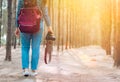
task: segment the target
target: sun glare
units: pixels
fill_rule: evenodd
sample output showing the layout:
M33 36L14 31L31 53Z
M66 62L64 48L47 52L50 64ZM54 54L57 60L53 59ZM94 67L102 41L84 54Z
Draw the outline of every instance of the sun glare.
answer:
M60 28L62 29L66 27L67 30L67 24L68 26L68 33L71 30L75 32L76 30L78 31L82 29L82 30L83 31L77 34L82 35L80 36L81 38L83 37L83 33L82 32L85 32L84 37L86 37L90 38L91 42L96 43L101 43L101 39L102 31L104 30L109 31L109 27L110 28L112 23L111 22L112 18L111 13L112 8L111 1L113 0L51 0L53 1L49 3L51 8L51 4L52 6L51 11L52 11L52 7L54 11L57 11L55 12L51 12L52 13L56 16L54 17L52 17L53 15L51 14L51 18L54 18L52 19L58 21L58 22L55 27L58 25L58 27L62 27ZM62 35L67 34L66 30L64 30L64 34ZM69 35L68 34L68 38L70 36L73 34Z

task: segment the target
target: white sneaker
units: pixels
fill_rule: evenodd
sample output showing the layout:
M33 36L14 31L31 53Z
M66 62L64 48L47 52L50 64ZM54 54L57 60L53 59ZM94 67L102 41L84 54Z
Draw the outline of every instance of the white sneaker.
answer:
M34 70L32 70L30 75L32 76L36 76L38 73Z
M24 69L23 74L26 78L27 77L29 76L29 70L28 69Z

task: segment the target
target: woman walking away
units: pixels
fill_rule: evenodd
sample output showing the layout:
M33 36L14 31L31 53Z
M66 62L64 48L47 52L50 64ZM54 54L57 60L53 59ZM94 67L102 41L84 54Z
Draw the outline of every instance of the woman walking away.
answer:
M16 17L16 27L15 34L18 38L19 35L21 39L21 52L22 50L21 54L22 62L23 75L26 76L33 75L33 76L37 75L37 71L39 59L40 51L40 46L42 38L43 28L43 19L44 19L48 28L48 32L54 33L53 32L51 26L50 19L48 15L48 10L46 4L47 0L18 0L17 12ZM30 56L29 52L31 47L32 51L32 53L31 57L28 56ZM27 14L25 17L24 15L27 13ZM40 6L37 5L40 4ZM30 68L31 70L28 69ZM29 15L28 13L29 11ZM42 15L41 13L42 11ZM32 59L29 59L30 58ZM32 61L29 61L30 60Z

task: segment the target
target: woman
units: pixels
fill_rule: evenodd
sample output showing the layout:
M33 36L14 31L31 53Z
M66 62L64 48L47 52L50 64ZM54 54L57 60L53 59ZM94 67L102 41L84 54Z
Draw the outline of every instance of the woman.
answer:
M20 35L21 41L21 47L22 45L21 49L22 51L21 55L22 53L21 59L22 57L22 63L23 75L25 76L29 76L30 74L34 76L37 75L37 72L36 72L38 65L39 60L40 48L41 41L42 37L43 27L43 20L40 21L40 31L34 34L22 33L20 33L20 31L18 27L18 22L17 24L18 17L20 10L23 6L24 2L24 0L18 0L17 14L16 17L16 27L17 27L15 31L15 35L18 36ZM40 2L41 2L41 7L40 7L42 11L43 17L45 20L46 24L48 28L48 32L52 32L52 31L50 23L50 19L48 15L48 10L46 4L47 0L36 0ZM29 57L29 56L30 44L32 49L32 53L31 57ZM31 74L29 71L29 65L31 65ZM30 64L29 59L30 58L31 58L31 62Z

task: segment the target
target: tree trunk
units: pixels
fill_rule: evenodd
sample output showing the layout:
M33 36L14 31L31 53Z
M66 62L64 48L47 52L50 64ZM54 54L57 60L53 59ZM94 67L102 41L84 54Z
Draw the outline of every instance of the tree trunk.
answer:
M0 0L0 48L1 46L1 31L2 19L2 0Z
M16 48L16 37L14 33L15 28L16 30L15 22L16 18L15 20L16 16L16 0L13 0L12 7L12 12L13 12L12 16L13 14L12 18L13 22L12 20L12 44L14 47L15 50Z
M120 19L120 8L119 8L119 5L120 5L120 0L116 0L116 3L114 3L114 6L113 6L114 8L113 9L117 10L114 12L114 24L115 26L114 26L114 65L115 67L120 67L120 20L119 20ZM115 1L114 2L115 2ZM116 6L115 6L116 5Z
M57 42L58 40L57 45L57 49L59 52L60 46L60 23L61 25L60 16L61 16L60 13L61 9L60 8L60 4L61 0L59 0L58 9L58 38Z
M69 23L71 22L69 21L70 9L69 9L69 5L68 5L68 8L66 7L67 8L67 15L66 15L66 44L65 45L67 45L65 46L65 49L68 49L69 46ZM69 3L68 3L69 4Z
M6 41L7 39L6 43L7 41L6 46L6 55L5 60L7 61L11 61L11 33L12 35L11 31L11 27L12 13L12 0L8 0L8 25L7 32L7 36Z
M112 27L111 22L112 24L111 20L112 16L111 18L111 4L110 6L111 2L108 0L106 1L104 1L104 6L105 6L103 10L103 13L100 15L102 16L101 19L102 28L101 33L102 31L101 35L102 33L102 43L101 41L103 49L105 49L107 54L107 55L111 55L111 25ZM106 17L104 17L105 14Z

